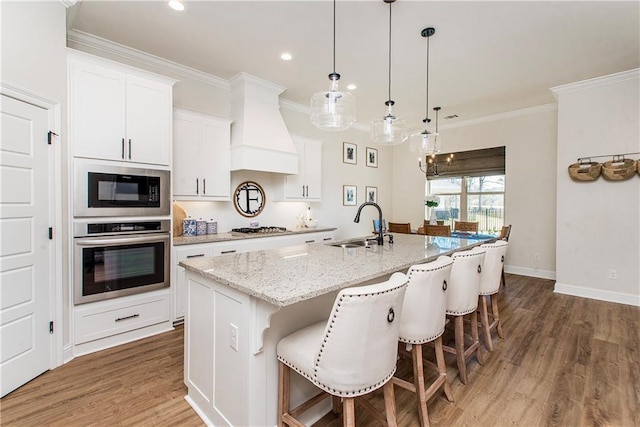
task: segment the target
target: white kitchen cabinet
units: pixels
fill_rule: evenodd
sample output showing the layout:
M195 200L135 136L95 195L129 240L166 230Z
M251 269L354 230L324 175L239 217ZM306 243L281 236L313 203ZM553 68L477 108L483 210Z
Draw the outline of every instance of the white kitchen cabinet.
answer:
M230 200L230 120L202 114L182 109L174 109L173 135L173 164L174 168L173 183L173 196L179 200Z
M121 344L172 329L171 318L171 296L169 288L150 292L74 306L74 355L77 356Z
M172 268L172 286L174 294L174 323L180 321L184 318L186 307L186 273L184 268L177 264L181 261L194 258L206 257L271 249L314 243L327 243L334 239L334 231L320 231L316 232L290 234L275 236L234 240L210 243L201 243L189 245L182 245L174 246L172 256L173 263Z
M284 188L283 200L292 201L321 201L322 155L322 142L293 135L292 137L298 153L298 169L299 171L297 175L288 175L284 177Z
M70 55L69 70L71 136L73 143L73 155L78 157L168 166L171 164L171 144L172 88L175 80L136 69L81 53L74 53Z

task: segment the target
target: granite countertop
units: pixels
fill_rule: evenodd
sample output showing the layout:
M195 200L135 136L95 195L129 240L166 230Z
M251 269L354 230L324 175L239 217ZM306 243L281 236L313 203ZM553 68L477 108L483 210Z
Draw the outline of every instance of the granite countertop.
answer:
M370 280L398 271L402 271L413 265L436 259L439 255L448 255L456 251L467 249L495 239L484 240L403 234L394 234L394 244L390 246L386 240L383 248L376 245L370 247L343 248L318 243L284 248L232 254L206 258L198 258L182 261L179 264L188 270L280 307L286 306L321 295Z
M298 228L276 233L246 233L226 232L215 234L196 236L181 236L173 237L173 245L176 246L204 243L212 243L228 241L240 240L260 238L286 236L290 235L321 232L337 230L336 228L326 227L319 227L315 228Z

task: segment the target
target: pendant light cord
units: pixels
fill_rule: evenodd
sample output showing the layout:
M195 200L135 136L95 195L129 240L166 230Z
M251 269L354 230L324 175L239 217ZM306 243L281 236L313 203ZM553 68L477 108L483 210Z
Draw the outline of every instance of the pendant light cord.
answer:
M391 46L392 44L391 39L392 33L391 29L392 23L392 2L389 2L389 38L388 69L388 100L391 101L391 59L392 61L391 52Z
M333 3L333 74L336 74L336 65L335 67L336 59L336 0L334 0Z
M429 120L428 118L429 104L429 53L430 37L427 37L427 41L426 62L426 97L425 120L425 129L427 129Z

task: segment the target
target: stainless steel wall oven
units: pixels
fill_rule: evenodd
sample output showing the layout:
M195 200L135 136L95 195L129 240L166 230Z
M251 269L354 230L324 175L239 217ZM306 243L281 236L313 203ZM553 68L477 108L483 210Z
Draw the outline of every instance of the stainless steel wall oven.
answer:
M74 222L74 304L80 304L135 294L168 287L170 283L169 273L170 233L170 220L137 220L124 222L100 222L78 221Z

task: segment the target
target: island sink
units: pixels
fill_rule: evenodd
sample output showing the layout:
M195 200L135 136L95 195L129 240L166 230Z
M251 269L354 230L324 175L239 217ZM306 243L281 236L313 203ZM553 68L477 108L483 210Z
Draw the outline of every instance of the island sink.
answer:
M330 246L346 248L369 247L373 245L378 245L377 240L374 238L370 240L361 239L339 242L328 244Z

